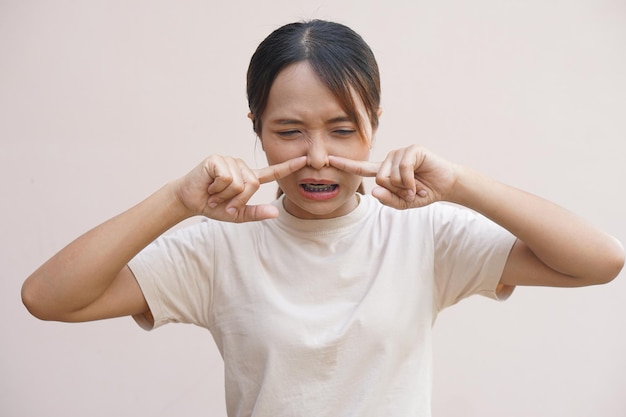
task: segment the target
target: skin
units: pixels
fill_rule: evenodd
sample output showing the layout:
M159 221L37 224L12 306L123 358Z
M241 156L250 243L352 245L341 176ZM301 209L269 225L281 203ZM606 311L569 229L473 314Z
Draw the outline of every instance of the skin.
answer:
M257 170L250 169L241 159L216 155L208 157L185 176L169 183L134 207L87 232L59 252L32 274L22 286L22 300L31 313L41 319L75 322L149 313L148 305L127 263L153 240L184 219L199 215L222 221L238 222L259 221L278 216L278 211L273 205L247 205L248 201L262 183L277 181L285 193L284 204L289 213L302 218L328 218L346 214L356 207L355 191L362 177L375 177L377 185L371 193L384 204L399 209L412 209L439 201L454 202L476 210L513 233L518 238L508 258L500 281L501 285L540 285L569 287L607 283L617 276L624 264L624 250L619 242L572 213L546 200L498 182L471 169L451 163L416 145L393 151L381 162L368 161L370 143L374 132L370 127L364 139L352 131L356 130L332 95L304 62L282 70L272 87L260 137L270 166ZM320 201L301 191L302 181L334 183L338 186L331 198ZM371 125L361 102L356 100L358 112L367 126Z
M307 62L301 62L289 66L279 73L272 86L265 111L262 117L262 129L260 139L270 165L301 156L307 156L307 166L292 175L279 179L278 184L285 193L284 206L289 213L297 217L310 219L337 217L348 213L356 207L357 203L355 193L362 179L359 175L338 169L329 164L329 154L359 160L368 160L372 140L373 132L364 107L358 97L354 95L358 113L366 126L365 138L360 136L354 123L350 120L333 95L318 78ZM301 184L308 183L332 183L338 186L338 196L322 201L303 194Z

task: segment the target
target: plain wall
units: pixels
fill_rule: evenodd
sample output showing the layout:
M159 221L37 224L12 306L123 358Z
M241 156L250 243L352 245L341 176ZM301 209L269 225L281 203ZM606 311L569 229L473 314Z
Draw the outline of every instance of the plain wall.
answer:
M0 0L0 227L2 278L0 282L0 415L14 417L47 416L224 416L222 362L208 331L192 326L171 325L148 334L128 318L84 324L45 323L30 316L21 303L19 292L24 278L77 235L138 202L166 182L187 172L211 152L243 157L253 168L265 165L264 158L246 117L245 80L246 65L257 44L275 27L294 20L321 18L344 22L358 31L375 50L382 72L384 111L372 159L380 159L390 150L418 142L449 159L473 167L500 180L556 201L626 242L624 141L626 137L626 5L622 0L500 1L324 1L320 0L240 1L50 1ZM587 417L623 417L626 413L626 278L624 274L607 286L580 289L519 288L505 304L475 296L443 312L435 325L434 416ZM255 202L273 198L273 184L254 195Z

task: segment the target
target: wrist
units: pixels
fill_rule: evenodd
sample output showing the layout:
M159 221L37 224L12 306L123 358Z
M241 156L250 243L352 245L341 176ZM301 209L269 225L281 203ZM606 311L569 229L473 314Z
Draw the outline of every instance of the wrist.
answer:
M169 211L173 218L177 218L181 221L195 216L199 214L197 211L185 204L184 195L183 196L184 191L182 188L180 179L168 183L163 187L167 194L167 206Z
M489 179L483 176L477 172L466 166L456 165L454 170L455 174L453 184L450 192L446 200L453 203L462 205L469 208L476 209L481 199L481 189L484 193L488 186L486 183Z

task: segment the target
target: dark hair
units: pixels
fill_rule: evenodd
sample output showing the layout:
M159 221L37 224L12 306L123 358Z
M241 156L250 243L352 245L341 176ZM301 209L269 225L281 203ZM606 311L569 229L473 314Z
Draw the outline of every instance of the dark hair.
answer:
M257 135L261 135L262 125L261 118L266 107L270 90L275 79L282 69L297 62L306 61L310 64L313 70L337 99L348 117L356 125L362 139L366 137L362 121L358 114L352 95L353 90L359 96L366 110L373 129L378 128L378 113L380 105L380 78L378 66L372 50L358 34L348 27L338 23L320 20L313 20L288 24L277 29L261 42L251 59L247 74L247 94L250 111L253 117L253 128ZM357 191L364 194L364 188L362 182ZM280 187L277 196L282 194Z
M357 126L361 136L365 138L363 126L356 109L352 94L353 90L362 100L374 130L378 125L378 112L380 104L380 77L377 63L371 49L359 35L347 26L338 23L319 20L308 21L288 24L277 29L261 42L251 59L247 74L247 93L250 112L253 116L253 129L259 136L262 128L261 118L266 107L270 89L279 72L290 64L307 60L314 71L337 99L350 120Z

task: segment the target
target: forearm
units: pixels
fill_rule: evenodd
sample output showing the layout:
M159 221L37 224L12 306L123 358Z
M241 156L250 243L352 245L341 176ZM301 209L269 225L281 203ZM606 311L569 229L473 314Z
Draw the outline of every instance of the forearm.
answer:
M479 212L508 230L524 243L540 261L556 272L576 279L585 280L585 284L608 282L617 275L623 266L624 254L622 246L617 240L596 228L576 215L544 199L498 182L465 167L458 167L457 178L450 200Z
M172 188L173 184L168 184L139 204L89 231L72 242L35 271L24 283L22 294L25 304L33 313L44 312L53 316L79 310L98 299L110 286L119 273L132 258L152 241L167 230L190 215L178 200Z

